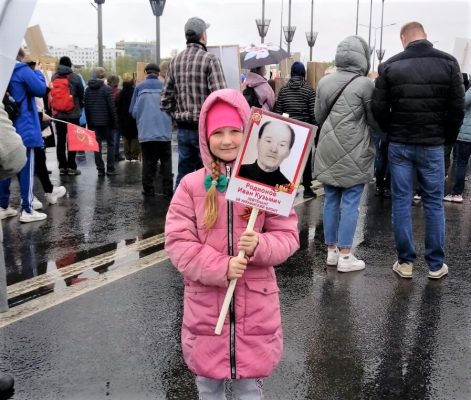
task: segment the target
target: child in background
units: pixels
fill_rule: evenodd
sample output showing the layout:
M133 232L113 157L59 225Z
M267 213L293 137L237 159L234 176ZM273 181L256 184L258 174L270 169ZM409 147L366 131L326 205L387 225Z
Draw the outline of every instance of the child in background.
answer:
M183 276L185 288L182 334L182 347L184 359L188 366L196 375L196 382L200 399L225 399L225 380L232 380L232 391L234 398L263 399L261 378L268 377L280 361L283 346L278 288L273 266L282 263L298 249L299 244L296 213L292 210L288 218L263 212L259 214L253 231L246 231L248 211L242 204L226 201L225 194L227 183L243 137L244 126L248 123L249 108L242 94L234 89L222 89L211 94L203 104L199 121L199 143L204 167L184 177L177 189L168 210L165 229L166 239L166 249L172 262ZM231 306L220 336L215 335L214 331L229 281L238 278ZM233 256L243 249L247 257L243 259Z

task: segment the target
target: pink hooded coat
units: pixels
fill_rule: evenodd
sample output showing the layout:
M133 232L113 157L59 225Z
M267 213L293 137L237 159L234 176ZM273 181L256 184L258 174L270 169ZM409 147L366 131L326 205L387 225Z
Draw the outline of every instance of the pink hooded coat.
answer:
M272 111L275 103L275 96L274 92L272 88L265 78L253 72L247 72L246 78L245 85L254 88L256 94L260 104L262 105L262 109L269 111Z
M215 335L214 331L221 306L228 286L227 273L229 259L229 240L233 243L233 255L238 253L237 243L247 224L247 219L243 218L247 211L245 207L225 200L225 193L217 192L218 217L215 225L207 231L203 223L206 192L203 179L210 173L211 155L205 133L207 112L216 101L222 100L236 107L246 126L250 109L241 93L231 89L224 89L211 93L202 107L199 123L199 142L204 168L187 175L181 181L168 210L165 229L167 252L172 262L184 277L184 312L181 338L184 359L190 369L198 375L214 379L245 378L256 378L269 376L280 360L283 348L280 309L277 284L273 265L281 264L299 248L297 217L293 209L288 217L262 213L258 216L254 230L259 232L259 244L249 262L246 272L237 282L233 300L233 311L229 311L221 335ZM233 167L231 162L228 166L221 162L221 172L226 174L226 167Z

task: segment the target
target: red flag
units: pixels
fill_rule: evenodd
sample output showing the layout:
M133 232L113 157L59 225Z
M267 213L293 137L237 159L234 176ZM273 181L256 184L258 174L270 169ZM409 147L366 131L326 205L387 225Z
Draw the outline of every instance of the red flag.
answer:
M99 152L99 146L96 140L95 132L67 122L67 142L69 151L90 151Z

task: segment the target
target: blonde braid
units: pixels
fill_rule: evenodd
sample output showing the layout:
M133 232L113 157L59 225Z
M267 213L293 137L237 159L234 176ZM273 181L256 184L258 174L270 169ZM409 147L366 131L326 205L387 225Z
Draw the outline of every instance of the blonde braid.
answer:
M204 222L206 229L212 228L216 222L218 216L217 201L217 192L216 185L211 185L206 195L205 200L205 205ZM211 179L217 181L218 181L220 175L219 164L214 160L212 160L211 165L212 170L211 173Z

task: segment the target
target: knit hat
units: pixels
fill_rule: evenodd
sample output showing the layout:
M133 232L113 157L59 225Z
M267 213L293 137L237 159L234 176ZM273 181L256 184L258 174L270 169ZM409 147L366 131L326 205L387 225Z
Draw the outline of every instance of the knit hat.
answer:
M235 107L223 101L218 101L207 111L206 126L206 136L208 140L212 133L218 129L226 127L230 127L238 129L243 132L243 122L239 113Z
M301 62L297 61L293 63L291 67L291 77L298 76L305 77L306 73L305 67L304 66Z
M66 66L71 68L72 67L72 63L70 58L67 56L62 56L59 61L59 65L61 65Z

